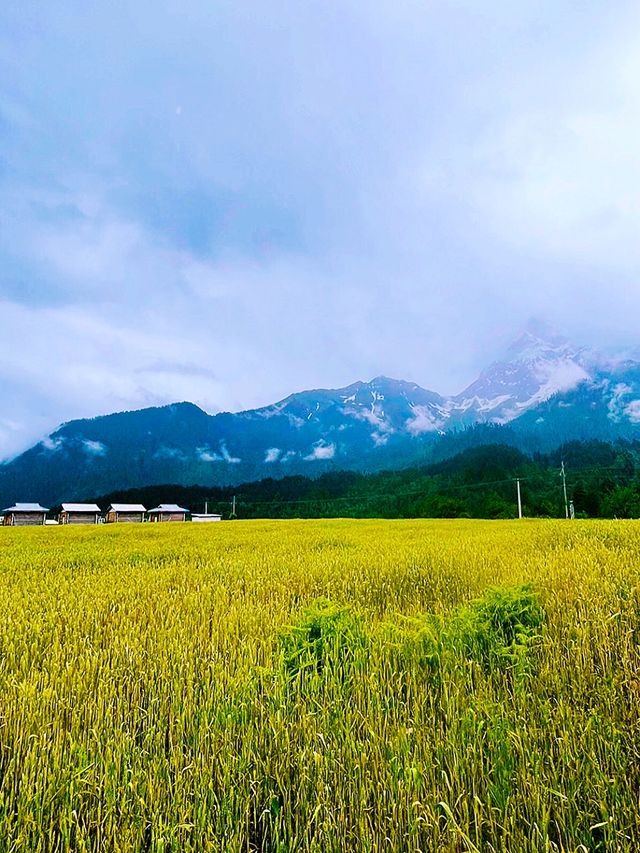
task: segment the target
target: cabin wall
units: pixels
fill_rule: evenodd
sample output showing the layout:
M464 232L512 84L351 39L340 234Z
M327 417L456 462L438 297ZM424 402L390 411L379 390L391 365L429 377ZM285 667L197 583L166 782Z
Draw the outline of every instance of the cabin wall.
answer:
M150 520L153 522L181 522L185 521L185 513L173 513L167 512L165 513L156 513L150 516Z
M96 513L77 513L63 513L61 516L61 523L68 524L90 525L97 524L97 517Z
M122 523L139 523L143 522L144 514L139 512L117 512L108 514L116 517L112 520Z
M12 526L44 526L45 516L43 513L34 512L36 513L13 513L5 517L5 524Z

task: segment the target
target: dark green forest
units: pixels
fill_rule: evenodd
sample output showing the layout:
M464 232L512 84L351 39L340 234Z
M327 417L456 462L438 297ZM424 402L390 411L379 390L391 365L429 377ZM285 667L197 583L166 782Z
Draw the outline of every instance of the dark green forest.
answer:
M523 512L526 517L565 517L565 503L561 466L564 461L568 501L573 501L577 518L619 518L640 517L640 441L608 443L597 441L575 442L563 445L552 453L527 455L515 448L502 444L489 444L465 450L449 459L430 465L373 473L342 471L326 473L315 479L299 476L276 479L269 478L232 487L157 485L89 497L105 509L112 501L140 502L149 508L163 502L177 502L194 512L203 512L206 504L210 512L220 512L225 519L232 515L232 499L235 494L237 518L383 517L388 518L511 518L517 516L516 479L520 478Z

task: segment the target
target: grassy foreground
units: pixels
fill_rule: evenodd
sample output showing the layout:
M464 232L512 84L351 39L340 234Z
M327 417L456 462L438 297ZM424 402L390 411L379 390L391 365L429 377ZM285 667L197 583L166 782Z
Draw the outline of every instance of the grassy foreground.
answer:
M632 522L345 521L337 520L70 529L0 529L0 850L307 851L638 851L640 845L640 524Z

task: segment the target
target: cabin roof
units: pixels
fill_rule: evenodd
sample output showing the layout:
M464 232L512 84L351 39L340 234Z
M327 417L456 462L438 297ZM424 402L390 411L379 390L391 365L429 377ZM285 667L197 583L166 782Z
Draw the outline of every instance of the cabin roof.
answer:
M101 511L99 507L95 504L75 503L62 503L62 510L66 512L93 513L100 513Z
M177 512L185 513L189 511L188 510L179 506L176 504L161 504L155 508L148 511L150 513Z
M109 506L109 511L122 512L139 512L143 513L146 512L146 508L141 504L126 504L116 503Z
M11 512L49 512L48 508L44 508L38 503L17 503L13 506L3 510L4 513Z

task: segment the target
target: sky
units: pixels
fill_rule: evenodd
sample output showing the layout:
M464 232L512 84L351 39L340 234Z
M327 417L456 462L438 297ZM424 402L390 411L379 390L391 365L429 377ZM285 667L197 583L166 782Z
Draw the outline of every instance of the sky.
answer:
M640 6L635 2L547 0L304 0L93 0L3 0L0 17L0 459L16 454L65 420L190 399L208 411L239 410L271 403L296 390L341 386L383 374L416 382L441 393L458 393L536 316L583 344L627 347L638 343L640 235Z

